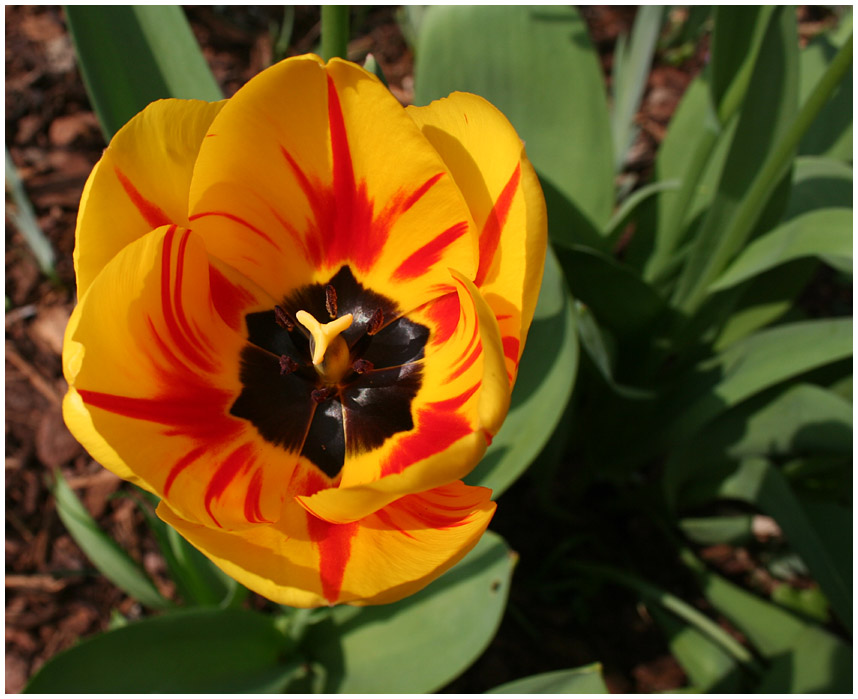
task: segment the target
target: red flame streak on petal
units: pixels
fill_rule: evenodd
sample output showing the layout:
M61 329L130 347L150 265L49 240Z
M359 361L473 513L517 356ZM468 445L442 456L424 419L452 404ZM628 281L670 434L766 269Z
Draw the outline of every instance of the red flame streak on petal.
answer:
M444 530L464 525L469 521L472 505L468 504L458 507L442 506L428 500L420 494L406 496L394 502L389 508L393 510L398 510L404 515L417 520L433 529ZM452 513L448 515L436 510L446 510Z
M516 367L518 366L520 342L518 338L510 336L506 336L502 338L502 343L505 357L511 360Z
M274 239L267 234L244 219L236 215L227 212L217 211L210 211L208 212L200 212L191 216L189 219L192 222L205 217L220 217L232 221L249 230L256 235L260 237L277 250L282 251Z
M381 477L400 473L407 467L442 451L448 448L457 441L471 433L470 426L465 418L444 408L437 408L438 404L430 404L426 408L419 410L417 417L417 426L414 431L403 436L381 467Z
M426 308L426 313L434 326L432 344L439 345L447 342L454 333L460 317L460 306L458 294L454 291L438 298Z
M421 199L441 178L446 173L440 172L430 178L405 200L400 209L401 213L405 213Z
M203 355L208 354L216 350L205 336L200 337L194 330L187 318L182 300L183 283L187 245L191 235L187 232L181 237L178 253L173 302L179 326L186 337L190 338ZM210 360L204 360L209 371L215 366Z
M395 530L399 532L410 539L415 540L415 537L407 531L398 526L391 517L389 512L389 508L385 508L375 512L373 516L379 520L385 527L391 530Z
M132 203L137 209L149 226L154 229L162 225L166 225L172 223L167 214L159 207L142 196L130 180L118 167L114 166L114 172L121 185Z
M257 469L254 473L249 484L245 500L244 512L246 521L254 523L269 522L263 515L261 511L261 498L263 478L263 474L261 469Z
M479 242L480 265L474 283L478 288L483 284L490 269L498 247L501 231L505 225L514 196L518 188L520 177L521 167L519 163L498 198L484 225Z
M345 569L351 556L351 543L358 530L359 523L333 524L320 519L306 512L309 537L317 545L319 553L319 570L323 596L333 605L340 596ZM327 486L318 476L307 474L310 481L306 486L306 491L311 494Z
M83 389L78 389L81 398L88 405L130 418L170 426L170 434L184 435L201 442L222 442L232 438L241 427L241 423L226 416L225 411L232 398L230 393L210 387L196 385L178 390L171 395L154 398L142 398L121 396Z
M177 259L175 285L174 291L171 296L172 256L173 241L177 227L172 225L165 236L163 243L161 277L161 293L162 313L171 339L174 344L186 358L206 371L212 371L214 366L211 360L207 357L188 326L181 305L182 282L186 245L189 232L184 232L180 241ZM174 302L177 310L174 311Z
M467 357L454 372L447 377L445 383L452 382L466 372L476 361L482 355L482 344L480 343L478 333L479 329L477 325L474 330L474 334L469 343L467 351L471 351Z
M475 393L480 387L481 383L477 383L469 389L460 394L459 396L430 404L435 410L445 412L454 412L461 408Z
M207 512L217 526L221 526L212 512L211 505L216 500L224 493L229 485L244 468L250 466L252 462L253 444L246 443L233 450L220 466L211 479L204 495L204 505Z
M333 218L328 220L326 226L320 226L322 246L327 264L332 265L350 258L359 270L364 271L371 268L386 241L390 223L387 216L377 221L373 221L373 206L367 195L366 182L356 183L342 108L333 78L328 74L328 115L330 132L333 172Z
M233 283L219 270L215 266L210 264L209 273L212 301L217 312L228 326L234 330L240 330L245 308L252 304L255 300L252 294L245 289Z
M394 281L404 281L416 278L427 273L431 267L440 261L446 248L461 237L468 229L467 222L459 222L445 231L410 255L395 271L393 277Z
M202 445L192 450L186 454L171 468L164 485L164 498L168 497L171 488L177 476L202 455L206 451L206 446Z

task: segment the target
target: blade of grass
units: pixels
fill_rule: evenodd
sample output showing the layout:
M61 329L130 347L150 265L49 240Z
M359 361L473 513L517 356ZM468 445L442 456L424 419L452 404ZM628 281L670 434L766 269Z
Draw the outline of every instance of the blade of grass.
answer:
M53 489L58 515L75 541L90 560L103 575L125 592L145 605L154 609L165 610L174 607L172 603L161 595L154 584L135 561L112 539L99 529L97 524L71 489L59 470L56 470Z
M707 288L746 240L764 209L767 202L793 157L800 141L852 64L853 43L851 34L844 46L840 49L816 87L791 123L770 152L727 225L719 234L717 244L700 264L687 266L685 284L680 284L675 295L674 301L678 308L690 314L697 310L705 299Z
M570 567L616 583L634 591L648 602L657 604L691 625L710 640L714 642L737 662L754 676L761 676L762 669L749 650L739 643L715 622L698 610L680 598L631 574L598 564L571 562Z
M615 172L619 172L622 168L629 148L632 144L636 131L634 121L646 83L661 27L664 8L656 5L647 5L639 8L635 19L630 38L619 58L615 56L614 82L615 87L613 108L611 120Z
M54 252L49 241L39 226L31 203L25 191L8 148L5 148L5 166L6 188L11 195L15 206L11 207L7 204L5 211L30 248L42 272L50 278L56 280Z

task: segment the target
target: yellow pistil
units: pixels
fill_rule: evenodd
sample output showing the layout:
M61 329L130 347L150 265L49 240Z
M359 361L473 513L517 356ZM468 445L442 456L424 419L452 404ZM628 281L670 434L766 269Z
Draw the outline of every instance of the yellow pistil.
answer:
M312 353L312 363L320 375L329 383L335 383L341 379L350 366L350 352L347 344L340 334L352 325L353 318L352 314L347 314L324 324L320 323L308 312L299 309L295 316L296 320L310 332L311 336L310 348Z

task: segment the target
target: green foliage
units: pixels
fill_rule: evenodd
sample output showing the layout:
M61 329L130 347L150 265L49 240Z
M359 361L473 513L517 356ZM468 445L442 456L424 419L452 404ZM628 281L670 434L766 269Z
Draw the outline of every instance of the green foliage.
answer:
M661 24L661 9L640 9L630 41L617 47L612 109L585 22L573 7L444 7L408 11L416 54L416 102L421 105L459 89L479 93L496 104L517 128L544 186L553 246L507 422L469 481L502 492L541 455L549 477L568 465L578 466L572 490L541 483L545 508L532 516L550 519L558 540L535 576L545 596L562 589L558 602L585 616L593 592L632 595L644 603L696 692L834 692L851 691L852 573L851 456L852 320L830 303L821 310L806 299L852 284L851 15L800 50L793 7L717 7L693 12L686 31L672 27L664 45L671 48L712 25L709 67L689 85L656 157L653 179L626 197L615 192L614 174L631 141L632 120ZM245 590L228 584L202 555L152 517L150 521L183 601L200 607L178 613L130 559L97 528L62 480L56 485L59 514L94 563L131 595L166 615L120 626L52 659L32 681L29 691L278 691L425 692L438 690L462 672L487 647L504 614L515 557L500 536L489 533L469 556L425 590L394 605L261 615L223 607L240 604ZM175 8L73 8L68 12L90 93L108 134L151 99L167 96L217 98L196 57L187 65L162 47L194 53L183 17L175 34L151 35L177 19ZM653 546L676 567L651 580L633 569L633 543L609 538L585 505L594 490L611 492L607 521L652 522L665 536ZM725 579L696 558L694 546L747 546L776 579L770 598ZM597 664L515 680L492 692L605 692ZM755 527L763 520L772 531L763 538ZM189 82L174 82L177 65Z
M594 664L578 668L545 673L517 680L491 689L487 693L502 694L506 693L523 694L607 694L608 690L602 677L602 667L598 662Z
M591 46L586 24L574 8L522 6L430 6L423 18L416 48L415 79L415 102L422 105L460 89L486 97L507 116L526 144L527 152L542 181L549 212L551 240L573 242L586 237L588 245L601 246L601 230L610 218L614 196L611 133L604 83L596 55Z
M279 692L302 670L300 658L291 653L289 640L279 631L274 617L244 610L192 609L131 623L82 642L46 663L25 688L28 693L65 693L71 690L88 693L121 692L148 693Z
M630 517L637 509L660 522L670 541L757 546L763 562L788 552L819 585L805 596L787 582L767 601L713 574L678 543L708 602L747 636L747 648L733 646L698 610L660 586L610 567L551 564L575 581L552 583L586 589L580 577L606 577L631 589L649 603L671 649L698 691L841 691L848 688L848 645L838 636L787 611L796 609L808 619L825 620L829 613L851 632L851 500L851 405L832 386L851 388L852 323L845 310L809 313L798 301L822 265L838 274L836 285L852 283L851 17L799 50L795 9L782 7L718 7L713 11L710 67L692 83L674 116L656 159L655 177L609 216L594 214L594 191L602 192L605 153L620 163L639 75L630 79L630 46L623 40L615 49L613 149L597 136L609 104L592 77L592 48L575 37L574 10L549 15L538 9L431 8L418 41L417 96L422 103L456 88L478 92L503 108L528 144L528 153L545 184L552 238L576 305L576 327L583 354L573 405L571 454L583 455L591 481L608 482L627 497L620 516ZM755 532L756 514L783 533L767 543ZM635 485L658 472L663 501ZM552 499L560 517L581 503L559 492ZM629 222L636 227L620 258L611 251ZM557 556L571 556L584 536L557 543ZM593 549L615 567L614 548L593 544ZM654 20L639 11L636 25L654 31ZM582 171L573 153L590 160ZM585 211L584 222L567 214Z
M121 589L144 604L155 609L166 609L172 606L171 602L163 597L154 584L138 564L125 553L112 538L101 530L72 490L60 472L55 470L55 480L53 488L57 511L63 523L76 542L94 565L109 579Z
M75 45L87 90L107 141L127 121L152 101L169 97L213 101L222 99L222 93L212 75L180 7L176 6L74 6L65 6L66 17Z

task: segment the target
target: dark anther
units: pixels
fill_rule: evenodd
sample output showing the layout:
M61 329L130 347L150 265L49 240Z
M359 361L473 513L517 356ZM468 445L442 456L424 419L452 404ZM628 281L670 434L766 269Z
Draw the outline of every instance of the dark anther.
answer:
M329 283L325 288L326 304L326 308L330 317L334 320L337 316L337 294L335 288Z
M372 371L374 367L373 363L368 360L360 358L353 363L352 367L353 371L359 374L363 374L367 372Z
M293 320L287 312L280 305L275 305L274 311L276 324L290 332L294 330L295 324Z
M383 312L381 308L377 308L372 315L368 323L367 330L367 334L371 336L376 334L382 327L384 320Z
M299 365L290 357L286 355L281 355L279 359L280 369L280 375L287 375L292 373L298 369Z
M320 404L326 401L336 393L336 388L327 385L326 387L315 389L311 392L311 399L318 404Z

